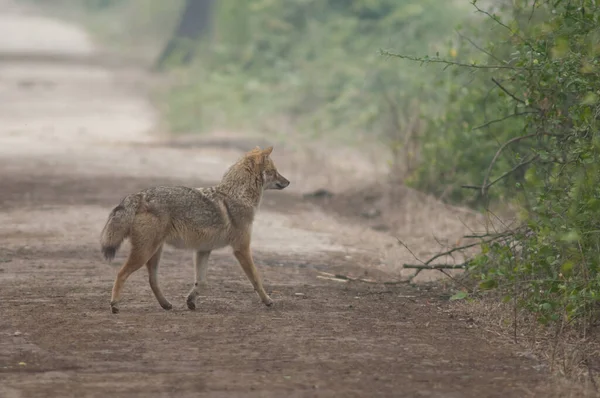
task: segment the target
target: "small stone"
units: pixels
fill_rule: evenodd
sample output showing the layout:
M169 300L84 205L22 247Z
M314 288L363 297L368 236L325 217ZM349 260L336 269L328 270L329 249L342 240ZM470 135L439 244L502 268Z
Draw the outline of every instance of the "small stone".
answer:
M379 209L375 208L372 208L360 214L366 218L375 218L381 215L381 211Z
M330 198L334 196L335 195L331 192L325 189L317 189L317 190L311 193L307 193L302 196L305 198Z
M388 225L382 224L378 224L373 226L370 228L376 231L382 232L386 232L390 230L390 228Z
M22 333L18 331L17 331L12 335L16 336L20 336Z

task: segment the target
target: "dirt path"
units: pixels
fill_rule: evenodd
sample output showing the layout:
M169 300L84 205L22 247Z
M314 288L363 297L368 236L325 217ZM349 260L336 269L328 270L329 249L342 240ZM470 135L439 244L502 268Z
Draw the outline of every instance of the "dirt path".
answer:
M0 397L219 397L344 396L503 397L547 396L548 375L537 362L518 355L517 348L495 342L471 321L450 316L447 303L434 291L397 286L333 282L316 278L318 271L340 270L383 278L393 267L386 265L395 251L382 252L395 240L386 235L343 220L302 199L301 193L312 186L304 185L299 166L290 174L293 190L268 194L255 227L256 258L275 305L271 310L263 307L228 251L214 253L209 274L209 285L196 312L186 311L184 301L191 284L191 254L170 249L164 254L160 274L163 290L176 307L167 313L157 305L142 270L130 277L119 316L110 314L108 303L116 268L101 262L97 239L109 210L127 193L155 184L182 184L198 186L214 182L241 150L234 145L176 145L151 134L158 117L150 105L128 82L134 71L116 71L79 62L56 62L57 55L93 57L96 51L86 34L76 27L23 12L8 0L0 1L0 222ZM284 175L291 159L276 149L274 157ZM119 263L127 250L122 250L115 263Z

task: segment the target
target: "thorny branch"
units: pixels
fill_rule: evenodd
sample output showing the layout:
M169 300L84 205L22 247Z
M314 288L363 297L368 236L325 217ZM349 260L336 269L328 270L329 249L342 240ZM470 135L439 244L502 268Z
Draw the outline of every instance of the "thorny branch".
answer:
M515 233L514 231L504 232L504 233L480 235L469 235L464 237L473 238L478 238L480 241L455 247L437 254L425 261L420 260L409 248L406 244L399 239L397 239L399 244L405 247L421 264L404 264L403 267L407 269L416 269L417 271L411 278L411 280L419 274L423 270L437 270L447 275L443 270L450 269L463 269L467 267L470 261L466 261L460 264L430 264L434 261L439 258L452 255L453 253L484 244L510 238Z
M538 154L530 159L522 162L518 164L495 179L484 186L467 185L463 185L460 187L467 189L473 189L480 190L483 192L488 190L492 186L501 180L505 178L520 168L533 162L539 158Z
M537 1L539 0L534 0L531 11L529 16L528 20L530 23L532 19L535 12L535 10L537 5Z
M474 6L477 11L487 16L495 22L509 31L512 35L516 37L530 48L533 49L533 47L530 42L521 36L511 28L500 20L497 16L492 14L489 12L482 9L476 5L476 0L471 0L471 4Z
M494 78L491 78L492 82L497 86L504 92L516 101L525 105L529 106L525 101L517 97L516 96L516 95L507 90L499 81Z
M522 140L542 135L551 136L551 134L543 133L533 133L523 136L515 137L507 141L498 149L489 165L485 175L484 180L481 187L482 196L485 196L487 190L489 177L492 169L496 161L505 148L511 144Z
M537 68L527 67L521 67L506 65L480 65L473 63L470 64L466 63L451 61L443 59L437 58L426 58L410 56L391 52L386 50L380 50L380 55L395 57L408 60L415 61L423 63L439 63L444 64L448 66L454 66L471 68L480 69L499 69L522 70L531 70Z
M478 50L487 55L491 58L499 62L499 63L503 63L506 64L506 61L503 60L497 57L490 52L478 45L472 40L468 37L461 34L457 29L456 32L459 36L460 37L466 40L474 47Z
M524 115L538 113L535 111L528 111L524 112L519 112L511 114L501 118L492 120L483 124L473 128L473 130L476 130L484 128L489 126L493 124L501 122L513 117L523 116Z

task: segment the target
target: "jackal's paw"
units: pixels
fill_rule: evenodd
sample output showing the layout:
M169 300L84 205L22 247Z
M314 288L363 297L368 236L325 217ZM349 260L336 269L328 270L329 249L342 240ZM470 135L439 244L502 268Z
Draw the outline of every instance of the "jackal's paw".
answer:
M272 306L274 302L271 298L267 297L267 299L263 300L263 302L267 307L271 307Z
M196 308L195 299L191 297L188 297L186 301L187 307L191 310L195 310Z
M167 302L166 303L162 303L160 304L163 309L166 310L171 310L173 308L171 303Z
M114 314L118 314L120 310L119 309L116 303L111 303L111 312Z

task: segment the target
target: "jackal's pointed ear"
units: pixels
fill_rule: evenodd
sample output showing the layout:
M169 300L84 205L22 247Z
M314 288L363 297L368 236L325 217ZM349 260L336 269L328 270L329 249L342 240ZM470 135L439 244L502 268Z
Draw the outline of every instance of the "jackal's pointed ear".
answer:
M272 153L273 149L273 146L270 146L268 147L262 151L263 155L268 156Z
M263 153L259 146L256 146L256 147L246 153L248 155L255 155Z

